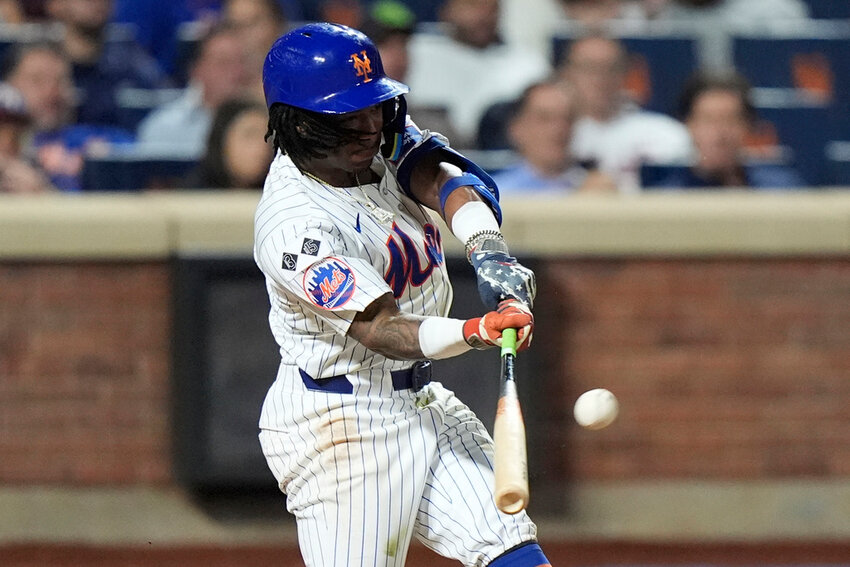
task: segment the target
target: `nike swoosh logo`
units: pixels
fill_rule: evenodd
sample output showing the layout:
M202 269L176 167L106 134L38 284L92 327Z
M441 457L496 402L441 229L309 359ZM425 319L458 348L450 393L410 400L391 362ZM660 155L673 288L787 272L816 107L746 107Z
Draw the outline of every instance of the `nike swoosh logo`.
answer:
M357 213L356 221L355 226L355 230L359 233L361 232L360 219L360 213Z

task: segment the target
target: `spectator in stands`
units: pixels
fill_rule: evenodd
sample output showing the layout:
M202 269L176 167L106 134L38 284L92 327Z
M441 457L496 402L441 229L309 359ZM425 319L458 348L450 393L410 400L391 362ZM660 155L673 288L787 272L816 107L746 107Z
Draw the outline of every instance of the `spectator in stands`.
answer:
M247 53L246 65L248 76L246 80L249 84L255 98L260 101L264 100L262 81L262 70L265 57L273 43L286 31L287 21L280 3L276 0L225 0L223 7L224 21L235 28L242 36L242 43Z
M559 0L563 11L568 20L591 28L600 26L611 20L620 18L623 14L623 11L626 3L622 0Z
M682 92L679 111L692 137L695 151L692 167L677 169L658 184L665 187L694 188L728 187L777 188L791 188L804 186L804 182L794 170L783 166L747 164L744 148L745 138L755 118L755 110L750 99L750 88L745 78L736 73L699 72L689 80Z
M46 176L24 158L22 154L23 139L30 123L30 117L27 111L24 99L15 88L5 83L0 83L0 193L13 193L30 194L47 192L53 189Z
M342 24L357 29L359 29L363 19L363 3L359 0L320 0L317 20Z
M3 78L20 91L32 120L32 138L25 152L49 177L53 185L64 191L77 191L81 189L81 175L85 157L91 154L105 155L118 147L128 148L134 141L133 134L122 129L102 124L77 124L75 119L74 94L71 63L59 47L51 44L21 44L9 56Z
M385 72L389 77L407 84L410 58L409 53L409 43L416 26L415 14L402 3L396 0L380 0L370 6L359 29L372 39L380 53ZM447 117L445 108L441 106L434 107L418 104L408 99L408 113L420 128L439 132L452 140L456 140L456 133Z
M267 29L284 27L286 21L305 21L302 0L246 0L239 2L230 2L226 0L115 0L114 21L135 26L137 40L157 61L162 69L171 76L177 86L183 86L186 78L183 66L186 53L182 42L191 43L192 38L201 36L218 22L231 17L227 14L235 9L230 4L239 4L235 15L236 24L250 23L250 27L258 35L247 37L249 45L267 36ZM263 14L260 21L251 21L259 14Z
M221 19L222 0L183 0L184 8L188 14L188 21L200 22L210 26ZM130 0L136 2L140 0ZM155 2L159 0L151 0Z
M112 14L112 0L48 0L46 5L49 16L62 25L62 49L72 63L74 84L78 94L78 121L82 123L115 125L119 123L118 112L118 100L122 90L128 88L142 88L149 89L167 86L167 79L156 63L141 46L131 39L110 37L108 25Z
M18 1L16 0L0 0L0 23L11 24L17 24L25 21L25 17Z
M498 101L516 98L526 86L549 75L550 69L548 61L538 53L504 43L500 39L498 32L499 16L499 0L445 0L440 11L445 33L415 33L411 41L410 48L411 63L407 81L412 90L409 99L416 106L444 107L458 137L455 143L460 147L473 145L479 120L487 108Z
M31 44L16 47L7 58L7 65L3 77L23 94L35 132L54 131L74 121L74 91L70 63L57 46L47 43Z
M643 110L626 98L623 91L627 64L627 53L617 40L597 34L591 34L571 42L560 71L562 78L575 90L579 117L574 127L572 149L578 159L595 161L600 169L615 180L621 192L636 192L639 188L639 169L643 162L670 162L686 159L690 148L690 140L685 126L669 116Z
M47 17L45 9L46 0L0 0L0 22L10 24L18 24L44 21Z
M409 64L409 43L416 26L415 14L402 3L395 0L380 0L371 6L364 20L359 29L369 37L374 42L380 53L385 73L391 78L404 83L407 79Z
M19 157L21 152L21 139L30 122L30 118L23 98L17 89L6 83L0 83L0 155L7 157Z
M196 56L190 70L190 83L181 97L154 110L139 124L138 133L139 150L146 153L176 155L183 157L199 157L203 154L206 140L215 111L226 100L243 96L249 91L245 49L241 33L232 26L225 24L213 28L197 46Z
M191 15L185 1L141 0L114 0L113 22L132 25L135 39L156 61L162 71L173 78L176 68L180 25L189 20Z
M545 81L534 84L527 88L516 104L509 126L509 137L521 158L520 162L494 176L501 192L506 195L527 192L561 194L589 190L616 190L613 180L591 168L591 164L581 164L572 158L570 147L572 129L576 116L575 96L567 86L558 81Z
M264 140L268 122L268 114L265 105L251 100L232 100L221 104L215 115L208 139L205 154L198 167L187 179L186 186L191 188L236 189L261 189L274 153L272 146Z

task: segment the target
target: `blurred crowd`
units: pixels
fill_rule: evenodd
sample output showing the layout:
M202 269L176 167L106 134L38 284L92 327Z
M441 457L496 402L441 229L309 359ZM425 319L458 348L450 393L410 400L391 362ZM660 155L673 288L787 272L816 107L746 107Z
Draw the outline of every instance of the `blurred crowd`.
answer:
M811 114L822 107L829 122L844 69L829 67L829 61L810 57L792 76L804 93L753 86L752 77L736 66L733 38L741 34L782 34L803 29L823 16L809 0L0 0L0 192L29 193L127 188L116 171L131 161L148 165L134 189L260 189L273 152L264 139L268 122L260 83L263 58L274 40L292 26L321 19L362 29L378 46L387 74L410 85L409 111L420 127L440 132L493 173L503 193L638 192L647 189L741 187L785 189L825 185L829 180L808 178L798 167L793 142L762 119L755 95L783 97L782 107L798 105ZM628 37L689 39L693 58L687 62L671 51L654 58L633 48ZM838 10L831 22L848 26L847 15Z

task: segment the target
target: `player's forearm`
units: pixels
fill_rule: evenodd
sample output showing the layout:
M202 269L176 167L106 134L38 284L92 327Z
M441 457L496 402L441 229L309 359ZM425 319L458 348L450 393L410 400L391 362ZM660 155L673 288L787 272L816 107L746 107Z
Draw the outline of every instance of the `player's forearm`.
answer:
M418 334L420 325L424 317L408 314L399 310L391 294L388 293L378 298L363 311L357 315L349 327L348 334L370 349L392 359L408 359L413 360L426 358L419 345Z
M400 315L373 320L367 323L358 325L352 324L349 334L370 349L391 359L404 360L415 360L428 358L423 354L419 344L418 333L422 318L410 315Z
M498 305L497 309L482 316L466 320L435 316L420 316L404 313L399 310L391 294L387 293L374 301L362 312L357 315L349 328L348 335L362 343L368 348L389 358L403 360L442 359L457 356L474 348L478 349L491 348L500 344L502 330L509 328L518 329L517 348L526 348L530 343L533 330L533 317L527 306L512 299L504 301Z
M376 300L362 312L357 315L349 328L348 335L354 338L370 349L392 359L404 360L441 359L458 355L471 349L464 327L466 321L444 317L424 317L401 312L390 294L386 294Z

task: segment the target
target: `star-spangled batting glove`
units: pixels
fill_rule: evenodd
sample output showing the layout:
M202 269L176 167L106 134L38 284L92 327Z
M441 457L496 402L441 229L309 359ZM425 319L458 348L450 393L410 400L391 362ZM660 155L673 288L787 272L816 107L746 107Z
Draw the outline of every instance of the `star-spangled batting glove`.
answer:
M475 269L479 294L482 301L487 308L494 309L501 302L510 298L517 299L532 308L536 292L536 278L532 271L518 263L516 259L501 251L476 249L471 252L470 261Z
M467 320L464 324L463 329L464 338L469 345L476 349L482 350L496 346L501 346L502 338L502 331L509 328L517 328L517 352L526 349L531 344L534 322L533 316L528 307L524 304L516 300L507 300L500 303L496 310L487 313L483 316Z

